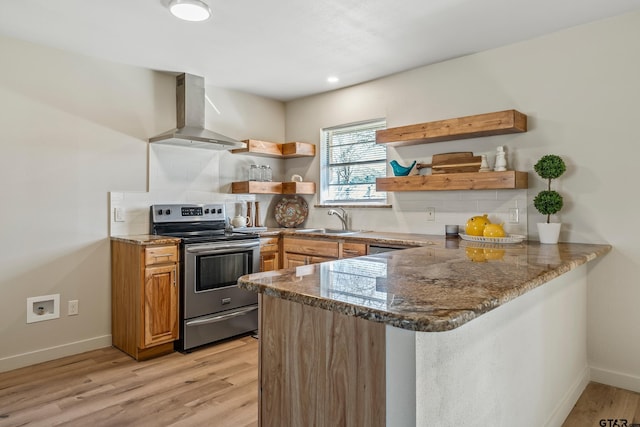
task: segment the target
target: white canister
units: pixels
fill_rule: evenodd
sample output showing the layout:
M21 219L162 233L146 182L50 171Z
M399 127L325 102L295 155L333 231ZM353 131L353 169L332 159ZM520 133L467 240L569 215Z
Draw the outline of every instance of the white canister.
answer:
M248 218L240 215L237 215L231 219L231 225L235 228L237 228L246 227L248 223Z

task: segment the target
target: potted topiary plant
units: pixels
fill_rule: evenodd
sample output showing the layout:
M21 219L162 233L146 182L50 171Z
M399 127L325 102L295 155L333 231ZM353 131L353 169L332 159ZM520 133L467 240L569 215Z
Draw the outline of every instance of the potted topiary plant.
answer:
M557 244L561 225L561 223L551 223L550 220L551 215L555 214L561 210L563 206L563 197L556 191L551 189L551 181L560 177L566 170L566 166L562 158L557 155L545 155L534 165L534 169L541 178L548 180L547 190L540 191L533 201L534 207L542 214L547 216L546 223L537 223L540 242L546 244Z

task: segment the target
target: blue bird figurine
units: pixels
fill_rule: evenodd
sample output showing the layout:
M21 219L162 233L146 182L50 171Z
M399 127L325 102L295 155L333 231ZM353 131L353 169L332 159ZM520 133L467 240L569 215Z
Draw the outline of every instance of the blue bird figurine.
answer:
M410 166L406 166L406 167L399 164L396 160L391 160L390 164L393 170L395 176L407 176L415 165L416 165L416 161L414 160L412 164Z

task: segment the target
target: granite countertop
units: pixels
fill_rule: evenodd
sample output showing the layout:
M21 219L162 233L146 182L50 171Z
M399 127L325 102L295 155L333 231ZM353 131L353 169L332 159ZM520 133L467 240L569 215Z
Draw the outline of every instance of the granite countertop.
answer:
M316 230L314 229L280 228L270 228L259 233L261 237L276 236L293 236L302 238L307 237L319 238L335 240L342 240L359 241L363 243L376 244L383 244L409 246L422 246L435 244L445 238L441 235L429 235L413 233L405 233L383 232L366 231L350 232L345 234L337 233L327 233L308 231L304 230Z
M152 245L161 245L178 244L181 242L181 238L163 236L159 235L152 235L145 234L141 235L135 235L115 236L111 236L111 240L115 240L124 242L143 246Z
M413 245L428 241L426 246L379 254L303 266L297 268L246 275L239 279L240 287L260 293L367 319L414 331L433 332L451 330L573 269L610 251L611 245L564 243L556 245L542 245L536 242L498 245L446 239L442 236L427 236L414 241L407 235L390 236L396 233L370 233L371 240L391 243ZM345 236L351 240L355 235Z

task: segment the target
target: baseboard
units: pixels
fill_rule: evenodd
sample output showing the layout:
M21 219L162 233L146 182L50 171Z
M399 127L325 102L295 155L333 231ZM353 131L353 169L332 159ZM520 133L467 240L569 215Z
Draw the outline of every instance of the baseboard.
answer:
M545 423L545 427L558 427L562 425L571 411L588 384L590 380L590 370L587 365L576 380L556 407Z
M105 336L96 337L85 340L79 341L20 354L14 355L0 359L0 372L8 371L48 361L97 349L111 346L112 342L112 335L103 335Z
M592 381L620 388L636 392L640 392L640 377L633 375L591 366L591 381Z

